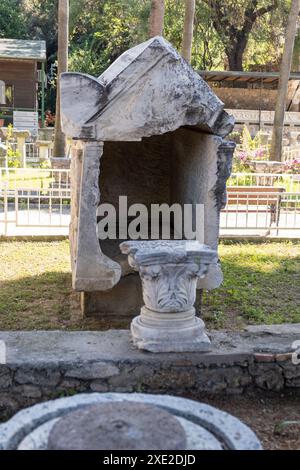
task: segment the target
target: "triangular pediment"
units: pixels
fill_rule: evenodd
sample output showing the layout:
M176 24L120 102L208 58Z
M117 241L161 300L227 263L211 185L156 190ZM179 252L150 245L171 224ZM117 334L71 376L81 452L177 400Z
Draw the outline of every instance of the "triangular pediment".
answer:
M223 111L224 105L207 84L165 39L157 36L123 53L98 79L83 74L71 73L62 75L61 84L63 127L66 133L72 137L83 138L94 138L98 140L139 140L144 137L166 133L183 126L194 126L208 132L223 136L229 133L233 126L233 119Z

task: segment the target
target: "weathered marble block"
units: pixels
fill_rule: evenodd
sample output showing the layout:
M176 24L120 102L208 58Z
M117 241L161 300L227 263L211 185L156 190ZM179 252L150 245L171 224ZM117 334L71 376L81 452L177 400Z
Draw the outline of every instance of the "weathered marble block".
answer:
M62 130L73 142L71 172L72 202L70 234L73 286L76 291L82 292L82 305L85 314L116 315L132 314L142 305L138 277L118 248L120 242L129 238L125 235L122 239L99 241L97 233L97 211L101 203L113 204L118 214L120 196L127 196L129 205L137 203L144 204L149 211L152 204L202 204L204 209L203 242L216 252L218 248L219 222L220 212L226 201L226 181L230 174L232 157L235 144L224 139L232 130L235 120L224 111L224 105L204 81L168 42L161 37L155 37L123 53L98 79L81 73L65 73L61 78ZM223 279L220 264L216 256L205 278L199 280L198 289L204 288L211 289L218 287Z
M216 257L216 252L196 241L174 241L130 241L120 244L121 251L129 256L129 264L138 271L142 282L144 305L139 316L133 319L131 326L133 341L138 348L156 352L206 351L210 349L210 341L204 330L204 323L200 318L196 317L194 305L196 297L197 280L203 278Z

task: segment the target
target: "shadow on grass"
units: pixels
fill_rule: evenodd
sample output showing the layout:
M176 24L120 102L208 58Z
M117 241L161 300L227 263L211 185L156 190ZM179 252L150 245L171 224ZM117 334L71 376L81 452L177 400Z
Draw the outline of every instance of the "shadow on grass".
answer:
M292 244L279 244L270 252L265 247L241 244L241 251L235 243L232 248L225 246L221 257L224 281L221 287L213 291L204 293L202 314L209 328L239 329L249 324L300 322L300 257ZM62 272L52 270L39 275L22 277L16 280L5 280L0 283L0 330L57 329L80 330L105 330L111 328L129 328L130 319L112 318L103 314L96 317L83 318L80 309L79 294L73 291L71 285L71 274L66 271Z
M63 272L50 272L52 271L40 275L24 277L20 279L9 281L10 280L0 282L0 330L27 330L50 329L87 330L106 330L112 328L128 328L131 320L105 318L104 315L97 317L83 318L80 309L80 294L73 291L71 284L71 274Z

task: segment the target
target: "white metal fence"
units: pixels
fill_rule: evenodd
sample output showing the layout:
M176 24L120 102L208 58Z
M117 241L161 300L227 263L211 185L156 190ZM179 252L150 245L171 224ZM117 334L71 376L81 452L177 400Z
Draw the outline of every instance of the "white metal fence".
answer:
M300 236L300 175L288 174L275 174L233 173L228 182L228 195L226 207L221 213L221 234L242 235L257 233L261 235L271 234L289 237ZM65 170L22 168L0 168L0 235L38 234L66 234L70 219L71 190L70 185L70 170Z
M45 158L49 160L53 155L53 148L50 146L48 146L46 155L41 158L39 145L35 142L26 142L24 146L24 150L23 155L25 155L25 160L23 157L22 165L26 167L34 167L39 166L41 162L45 160ZM0 166L4 168L6 165L6 158L4 150L0 157ZM11 143L11 147L15 152L17 149L17 145L16 141Z
M49 234L53 233L53 229L65 229L69 226L71 193L70 186L70 170L38 169L31 169L27 168L17 169L10 169L0 168L0 234L5 235L14 235L32 233L37 234ZM66 230L62 230L61 233L66 233Z
M220 222L221 234L244 235L250 235L254 232L259 235L265 235L269 234L289 237L300 236L300 192L286 192L282 188L271 192L268 188L244 188L238 187L239 191L235 191L235 187L229 187L227 195L227 203L221 214Z
M283 160L285 161L289 161L300 158L300 145L294 147L290 146L284 146L283 149Z
M245 186L245 189L252 186L283 187L288 192L300 192L300 174L291 174L283 173L285 174L265 173L232 173L227 183L227 187L236 186Z

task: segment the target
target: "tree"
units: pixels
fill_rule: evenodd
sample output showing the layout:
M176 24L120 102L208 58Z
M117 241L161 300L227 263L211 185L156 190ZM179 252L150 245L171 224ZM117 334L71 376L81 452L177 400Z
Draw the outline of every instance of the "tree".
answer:
M182 55L190 64L191 60L192 47L193 37L193 32L195 12L195 0L185 0L185 12L184 27L183 38L182 51Z
M117 0L113 2L108 0L83 0L84 4L82 8L78 8L78 3L71 1L70 8L70 43L69 66L70 70L88 73L95 76L99 75L115 60L125 51L131 47L141 42L145 41L148 37L148 28L150 9L150 4L149 0Z
M287 94L289 77L292 63L294 45L297 27L297 22L300 9L300 0L292 0L291 7L288 19L286 30L285 42L281 64L277 98L276 103L271 146L270 159L274 161L281 161L283 129L286 104L286 98Z
M256 21L261 17L275 9L278 5L278 0L202 0L210 9L213 25L223 43L228 60L229 70L243 70L243 56L253 27Z
M149 23L149 36L150 38L158 35L162 36L163 34L164 24L165 2L164 0L152 0L151 3L151 9Z
M58 0L22 0L22 8L26 17L28 38L36 40L45 40L47 49L47 59L50 63L56 60L57 48L57 34L58 12Z
M56 107L55 133L54 140L54 146L53 157L65 157L66 139L61 127L61 117L60 94L60 74L68 71L68 52L69 30L69 0L59 0L58 13L58 59L57 82Z
M27 31L26 27L25 18L23 14L21 2L20 0L1 0L0 5L0 38L22 39L26 39L27 35Z

